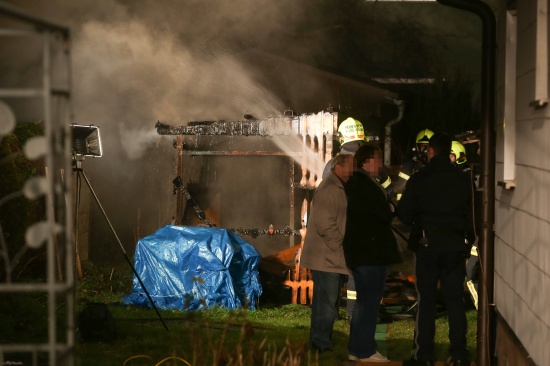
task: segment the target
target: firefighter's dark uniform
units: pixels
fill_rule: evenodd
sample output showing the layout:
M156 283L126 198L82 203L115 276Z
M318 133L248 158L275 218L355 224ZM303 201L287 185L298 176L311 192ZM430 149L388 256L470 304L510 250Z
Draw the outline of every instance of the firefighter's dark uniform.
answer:
M395 206L395 202L393 202L394 192L394 187L391 178L389 174L389 169L385 166L383 166L378 177L376 179L385 191L389 201L393 203Z
M465 260L472 246L465 243L465 238L471 243L475 240L472 210L472 191L469 177L452 166L448 156L433 156L428 166L411 176L407 183L406 187L397 209L398 218L404 223L410 225L420 225L427 240L427 245L419 245L416 254L415 272L419 303L416 321L414 359L422 362L433 361L436 305L439 281L449 314L449 338L451 345L451 357L455 360L465 360L469 358L466 342L467 325L464 300Z
M406 161L402 166L397 176L397 185L400 189L396 189L395 198L398 202L400 200L404 187L409 179L415 172L419 171L427 165L425 161L419 156L414 156L414 157ZM392 190L392 196L395 194Z
M469 257L467 261L466 270L466 284L472 301L476 309L478 309L478 300L479 274L479 260L477 244L474 243ZM457 165L458 169L469 176L473 187L477 188L479 179L479 166L476 164L463 164L463 166ZM474 218L477 213L478 207L474 207ZM474 206L478 206L474 195Z
M475 243L471 250L471 255L467 262L466 269L466 282L468 290L473 303L477 311L478 308L478 299L479 277L479 260L477 244L476 246Z

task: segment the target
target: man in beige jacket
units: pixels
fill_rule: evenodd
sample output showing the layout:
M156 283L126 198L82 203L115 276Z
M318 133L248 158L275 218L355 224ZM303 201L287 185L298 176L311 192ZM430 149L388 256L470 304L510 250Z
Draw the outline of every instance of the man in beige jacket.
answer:
M349 272L346 266L343 249L343 241L346 223L347 200L344 185L353 172L353 156L345 154L338 154L332 160L331 172L320 184L314 194L311 206L306 235L300 260L301 267L310 269L314 286L312 303L309 347L321 352L333 350L331 337L334 323L338 316L342 288L345 277Z

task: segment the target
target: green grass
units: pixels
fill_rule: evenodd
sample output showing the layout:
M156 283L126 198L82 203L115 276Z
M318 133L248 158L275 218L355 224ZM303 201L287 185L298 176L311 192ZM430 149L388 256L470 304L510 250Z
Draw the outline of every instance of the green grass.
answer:
M341 309L341 319L336 322L333 335L334 351L320 354L308 352L306 345L309 335L310 307L302 305L274 305L259 303L258 310L252 311L241 309L233 311L219 308L199 311L159 311L169 330L167 330L153 309L121 305L122 295L129 294L131 287L131 270L127 267L98 267L84 262L84 277L77 288L77 312L82 310L88 302L98 302L107 304L116 321L118 337L114 343L87 342L77 343L75 353L76 365L201 365L315 365L319 366L338 365L347 365L349 325L345 317L345 308ZM34 317L44 318L44 299L36 296L23 301L11 302L9 307L0 307L0 316L10 320L10 327L0 327L0 340L14 333L14 328L19 334L35 324ZM394 360L408 359L411 353L414 324L412 318L391 321L388 325L386 349L390 358ZM436 348L436 360L446 360L448 356L448 329L446 316L443 312L437 319ZM470 327L468 343L474 359L476 342L476 311L470 309L468 316ZM61 306L59 312L66 311Z
M397 360L404 360L411 358L412 345L412 341L414 333L414 319L403 319L389 324L387 336L388 340L388 351L390 358ZM435 345L434 356L435 360L444 361L449 357L449 347L448 334L449 330L447 313L443 313L436 318L436 332L434 341ZM467 311L468 328L467 341L470 352L470 358L474 361L477 347L476 343L477 321L477 312L474 308Z
M309 353L305 346L309 333L309 308L301 305L285 305L280 307L264 308L255 311L239 310L232 311L218 308L204 311L183 312L175 311L160 311L169 329L165 330L155 311L124 306L110 306L111 311L117 322L119 338L114 344L94 343L80 343L77 347L77 357L79 365L120 365L133 357L131 365L155 364L168 357L177 357L195 365L333 365L347 358L346 346L349 327L346 320L338 320L335 326L334 340L338 347L335 352L318 355Z

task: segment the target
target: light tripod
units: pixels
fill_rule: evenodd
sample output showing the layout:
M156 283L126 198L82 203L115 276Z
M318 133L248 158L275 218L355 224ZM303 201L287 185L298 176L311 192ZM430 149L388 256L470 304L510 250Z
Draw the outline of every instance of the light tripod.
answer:
M120 240L109 219L98 198L89 181L82 168L82 161L84 160L84 156L73 156L73 170L76 174L76 204L75 223L76 227L75 240L75 247L78 248L79 217L78 210L80 202L81 186L81 178L82 176L109 226L117 241L124 257L131 268L134 274L137 279L155 311L167 331L168 328L164 320L158 310L153 300L129 258Z

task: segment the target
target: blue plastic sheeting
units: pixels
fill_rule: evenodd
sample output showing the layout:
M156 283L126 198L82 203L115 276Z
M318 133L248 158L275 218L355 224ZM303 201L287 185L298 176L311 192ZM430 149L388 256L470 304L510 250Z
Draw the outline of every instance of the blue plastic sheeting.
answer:
M216 306L233 309L244 307L254 310L262 292L258 270L261 255L255 248L233 232L225 229L178 226L169 225L157 230L154 234L139 240L136 247L134 263L135 269L158 309L168 309L191 310L210 308ZM122 297L123 303L151 307L151 303L134 273L132 293Z

